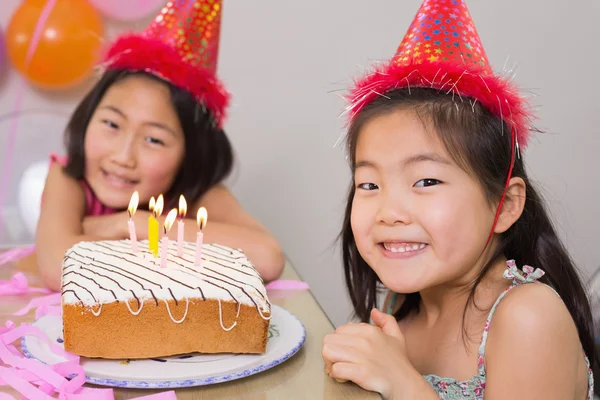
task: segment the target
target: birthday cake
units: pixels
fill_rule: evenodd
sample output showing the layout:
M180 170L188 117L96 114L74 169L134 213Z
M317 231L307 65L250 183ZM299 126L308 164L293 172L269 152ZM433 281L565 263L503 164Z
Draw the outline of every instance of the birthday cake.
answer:
M132 359L160 357L198 352L203 353L265 353L271 308L261 276L242 251L215 244L203 244L200 265L195 261L196 247L194 243L185 242L180 257L175 240L169 243L166 267L161 267L161 259L148 251L147 241L138 241L138 251L132 251L131 240L80 242L67 251L63 263L62 286L62 299L64 346L66 350L80 356L115 359Z

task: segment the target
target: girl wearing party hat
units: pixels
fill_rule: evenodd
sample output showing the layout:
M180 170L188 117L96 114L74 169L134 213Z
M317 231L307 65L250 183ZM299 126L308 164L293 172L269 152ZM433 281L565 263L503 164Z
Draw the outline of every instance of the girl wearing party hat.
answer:
M325 338L322 349L326 373L339 380L351 380L364 388L394 399L592 399L593 378L590 366L596 361L589 303L572 260L557 235L542 200L526 173L522 153L529 140L532 112L511 82L493 74L464 0L425 0L392 60L356 82L348 97L349 128L346 141L353 175L341 236L346 282L356 315L364 323L343 325ZM381 288L389 293L380 312L377 299Z
M230 173L233 163L232 147L223 129L229 95L216 75L222 1L179 0L170 2L143 33L119 37L107 51L103 66L107 70L74 111L66 130L67 156L63 158L54 156L45 186L36 240L37 257L41 275L46 285L55 290L60 288L61 265L65 251L79 241L128 238L127 208L133 193L139 192L140 209L133 215L138 241L148 237L148 205L152 197L164 194L166 210L178 205L179 196L183 195L188 205L188 223L184 223L186 240L194 241L198 230L195 220L197 210L203 205L210 212L210 222L204 231L204 240L243 249L266 280L276 279L283 269L283 257L276 240L257 220L245 212L222 182Z

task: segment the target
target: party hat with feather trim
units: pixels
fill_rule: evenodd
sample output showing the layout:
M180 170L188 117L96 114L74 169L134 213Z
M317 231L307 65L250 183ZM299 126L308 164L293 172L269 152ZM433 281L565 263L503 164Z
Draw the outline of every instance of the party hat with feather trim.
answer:
M442 93L454 95L459 102L468 97L480 103L494 115L503 120L509 127L517 148L526 146L529 138L533 116L532 110L514 85L508 79L493 72L470 14L464 0L424 0L421 6L395 54L391 60L355 82L353 87L347 96L349 117L351 123L364 107L376 98L391 90L402 88L426 87L438 90Z
M141 34L129 34L121 36L108 48L103 65L107 68L140 71L145 71L188 91L210 112L218 126L222 126L230 96L225 87L216 74L218 56L222 8L222 0L174 0L167 3L149 26Z

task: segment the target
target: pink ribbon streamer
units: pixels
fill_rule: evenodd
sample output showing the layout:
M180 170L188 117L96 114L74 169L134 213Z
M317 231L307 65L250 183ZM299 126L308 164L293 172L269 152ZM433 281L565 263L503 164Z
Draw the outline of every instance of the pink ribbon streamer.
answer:
M292 280L277 280L271 282L264 287L268 290L306 290L310 288L307 283L302 281Z
M16 261L29 255L36 249L33 245L28 247L23 247L11 249L0 253L0 265L6 265L12 261Z
M28 399L55 399L57 394L59 399L72 400L114 400L114 394L112 389L95 389L83 387L85 380L85 373L79 362L79 357L66 351L60 346L48 339L40 329L29 324L22 324L18 327L11 321L7 321L5 327L0 329L0 387L9 386ZM24 335L34 335L48 344L52 352L66 359L68 361L52 365L46 365L35 360L28 358L13 345L14 341L19 341ZM5 315L22 316L35 309L36 319L44 315L61 315L61 303L61 293L53 293L32 299L27 306L11 314ZM0 281L0 295L21 295L31 293L51 293L48 289L30 288L27 279L22 273L16 273L9 281ZM174 391L170 391L136 398L146 400L172 400L177 399ZM5 394L0 394L0 400L10 399L15 400L12 396Z
M30 288L27 279L23 273L17 272L11 279L7 281L0 280L0 295L22 295L30 293L42 293L47 294L52 292L48 289L44 288Z
M4 209L4 206L7 193L7 189L12 171L13 158L18 126L18 118L14 118L11 122L8 135L8 142L4 156L3 172L0 178L0 211ZM31 62L43 33L47 21L55 5L57 0L47 0L38 19L30 42L28 48L24 65L26 69ZM23 79L19 82L21 86L15 97L14 111L17 112L21 109L24 91ZM0 229L0 245L3 241L3 229ZM2 213L0 212L0 228L3 227Z
M28 305L21 309L11 314L4 314L2 315L23 316L30 312L31 308L36 310L35 317L37 319L44 315L60 315L60 307L56 305L61 303L61 293L54 293L52 294L35 298L30 301ZM58 308L58 314L56 311Z
M10 386L29 399L54 399L53 395L58 394L60 399L73 400L93 399L98 400L114 400L113 390L84 388L85 376L83 369L79 364L79 358L68 353L58 346L50 342L40 330L31 325L23 324L17 329L12 321L7 321L6 328L0 328L0 364L0 386ZM25 357L12 343L26 335L37 335L49 344L52 351L67 358L69 361L49 366ZM0 210L3 209L10 177L12 173L12 165L19 119L15 118L11 123L7 144L4 156L3 172L0 178ZM60 294L56 293L34 299L25 307L12 315L24 315L32 309L36 308L36 318L49 314L60 315L60 307L54 304L60 303ZM0 295L19 295L38 292L51 293L48 289L30 288L26 277L21 273L17 273L8 281L0 281ZM57 0L48 0L45 5L35 27L25 60L25 68L30 64L43 32L46 23ZM32 253L32 247L27 250L17 249L0 254L0 265ZM177 398L174 391L170 391L153 395L138 397L138 399L155 400L172 400ZM23 100L23 85L15 97L14 109L16 114L20 110ZM10 399L15 400L11 395L0 393L0 400ZM0 228L0 243L2 243L3 230ZM0 212L0 227L3 227L2 216ZM66 376L76 375L73 379L67 380Z
M10 386L28 399L54 399L53 395L58 394L58 399L77 400L91 399L96 400L114 400L114 394L112 389L94 389L82 387L85 382L85 373L79 362L79 357L70 354L63 350L56 353L62 356L68 355L68 361L52 365L46 365L35 360L26 358L12 343L27 335L35 335L50 345L51 350L55 351L61 347L52 344L39 329L27 324L23 324L16 329L13 322L7 321L7 328L0 328L0 360L5 366L0 366L0 386ZM172 400L177 398L174 391L170 391L152 395L139 397L137 399L158 400ZM15 399L11 396L3 395L0 399ZM66 379L71 376L75 377Z

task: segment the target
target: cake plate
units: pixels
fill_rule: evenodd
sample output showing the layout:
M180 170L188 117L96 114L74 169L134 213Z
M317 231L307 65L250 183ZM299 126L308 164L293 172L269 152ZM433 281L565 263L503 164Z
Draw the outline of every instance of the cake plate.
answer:
M150 389L167 389L207 385L235 380L257 374L280 364L294 355L304 343L306 338L306 330L300 320L290 312L272 304L272 318L270 324L266 352L260 355L226 354L209 355L196 353L182 356L135 360L112 360L81 357L80 362L85 372L87 383L105 386ZM53 364L66 361L64 357L54 353L46 342L33 335L27 335L22 338L21 344L24 355L46 364ZM42 330L48 339L61 346L63 342L62 331L62 321L60 316L44 316L32 324Z

